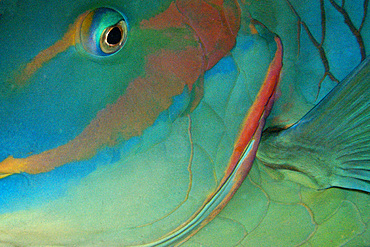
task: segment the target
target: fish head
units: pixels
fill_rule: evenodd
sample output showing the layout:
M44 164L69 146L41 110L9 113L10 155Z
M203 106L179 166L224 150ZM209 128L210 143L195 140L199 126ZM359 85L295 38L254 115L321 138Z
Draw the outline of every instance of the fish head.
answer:
M154 63L156 59L160 60L161 49L172 47L174 52L179 46L191 46L187 41L176 47L180 42L173 43L170 33L164 34L165 31L141 28L140 23L142 17L150 13L135 13L136 7L132 4L126 4L127 9L118 10L111 8L100 7L85 3L85 8L60 7L57 11L45 11L54 9L50 3L39 4L22 3L11 13L2 13L2 43L6 43L8 39L12 44L2 51L1 57L12 58L1 64L2 100L2 117L7 118L7 147L2 149L6 157L12 153L16 156L40 152L61 145L81 133L90 122L96 117L97 113L109 104L113 104L120 96L126 92L128 86L133 79L148 77L151 72L159 74L149 63ZM116 51L103 52L100 47L100 42L105 38L103 32L117 26L121 39L116 46ZM198 77L201 72L202 55L198 54L200 64L197 71ZM185 30L181 35L189 35L189 40L195 34ZM11 144L18 139L22 140L20 144ZM38 18L39 13L44 13L44 18ZM153 77L147 80L154 82ZM11 146L18 150L11 150ZM196 42L190 41L196 46Z
M24 232L21 244L64 244L68 242L93 244L102 241L130 245L153 242L171 244L201 227L223 208L248 173L253 160L265 119L272 104L281 66L282 52L278 37L261 25L262 36L255 28L253 23L245 24L246 33L240 33L240 10L237 1L180 1L133 1L117 2L107 1L62 3L56 6L53 2L11 4L0 16L1 45L11 41L12 45L0 51L0 57L6 57L8 62L1 63L0 88L1 124L0 176L3 190L1 213L12 216L3 219L0 227L7 233L14 231Z
M75 140L71 148L80 153L70 160L60 161L58 166L73 160L90 158L100 148L113 145L119 139L126 140L139 135L148 127L152 125L161 113L173 104L173 97L184 94L177 102L172 118L180 114L201 98L201 78L207 68L211 67L233 47L238 26L237 12L229 12L230 19L235 19L235 27L220 27L221 31L200 32L199 21L190 22L186 18L193 13L192 8L201 6L191 6L180 0L176 5L171 1L161 1L154 6L138 8L141 2L131 1L114 7L113 3L96 2L79 3L78 6L56 8L52 3L45 3L35 6L31 3L16 4L2 15L2 43L13 43L2 51L1 57L5 57L7 61L1 64L1 72L2 118L7 121L1 158L15 156L22 157L43 152ZM210 9L211 14L220 15L212 6L205 4L204 9ZM65 156L72 149L63 151ZM41 12L44 18L38 18Z

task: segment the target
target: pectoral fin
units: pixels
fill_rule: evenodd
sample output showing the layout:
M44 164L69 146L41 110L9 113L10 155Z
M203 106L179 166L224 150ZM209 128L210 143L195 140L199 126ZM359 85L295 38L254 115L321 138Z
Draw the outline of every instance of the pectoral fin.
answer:
M257 156L263 163L270 167L276 168L292 177L302 179L302 173L307 176L317 188L339 187L370 192L370 65L370 57L367 57L362 63L335 88L316 106L297 123L286 130L266 132L259 149ZM292 171L298 172L295 177Z

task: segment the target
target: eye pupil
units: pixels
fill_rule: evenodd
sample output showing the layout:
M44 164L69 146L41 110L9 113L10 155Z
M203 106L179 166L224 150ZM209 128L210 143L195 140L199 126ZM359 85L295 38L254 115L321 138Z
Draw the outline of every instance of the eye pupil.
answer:
M119 44L122 38L122 33L119 27L113 27L109 32L107 36L107 42L108 44L113 46Z

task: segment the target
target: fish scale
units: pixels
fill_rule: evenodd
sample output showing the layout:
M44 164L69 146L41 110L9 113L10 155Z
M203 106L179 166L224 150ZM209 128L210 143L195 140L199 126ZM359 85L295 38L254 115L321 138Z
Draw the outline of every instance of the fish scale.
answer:
M318 189L314 182L327 179L303 167L294 168L300 161L312 156L297 157L291 165L269 164L264 158L266 142L280 133L294 133L294 128L284 130L300 119L365 58L369 37L366 3L348 2L339 7L332 1L200 1L106 1L95 2L78 1L59 3L57 12L53 2L40 4L22 0L18 6L11 1L0 1L0 43L7 48L0 51L0 57L10 58L0 64L0 120L3 124L0 128L0 242L5 245L148 246L171 246L180 243L185 246L294 246L298 245L365 246L369 239L369 197L366 191L368 181L366 161L359 163L359 153L368 151L366 129L367 114L347 95L347 110L335 121L358 126L365 130L354 134L358 141L341 150L341 159L350 164L357 162L357 168L348 173L346 169L340 171L342 176L363 179L364 187L352 182L336 183L337 188ZM104 13L104 7L121 14L128 24L128 40L114 55L100 56L80 44L87 41L78 32L81 23L87 23L85 15L97 9ZM279 44L279 36L284 49L283 66L279 86L272 94L258 94L267 76ZM343 130L331 124L324 127L336 136L323 138L329 141L348 140L352 135L351 128L344 129L350 134L342 135ZM252 162L265 119L272 103L271 115L267 120L259 153L247 178L242 182ZM283 147L268 154L280 161L284 161ZM49 154L70 142L73 148L54 156ZM359 82L367 94L366 76ZM318 119L325 119L314 108L312 115ZM353 34L348 18L360 34ZM355 112L350 121L346 121L347 112ZM6 45L10 36L14 37L13 46ZM53 55L46 58L36 58L40 53ZM256 114L259 104L264 107L260 116ZM353 86L357 98L364 94ZM301 145L298 139L291 143L294 147ZM37 17L45 10L47 19ZM25 31L20 22L29 24ZM77 144L84 143L85 153ZM36 69L25 69L29 63ZM323 164L330 170L334 164ZM356 73L348 81L357 80ZM30 41L23 45L25 35ZM313 133L302 128L310 137ZM319 158L327 157L325 151Z

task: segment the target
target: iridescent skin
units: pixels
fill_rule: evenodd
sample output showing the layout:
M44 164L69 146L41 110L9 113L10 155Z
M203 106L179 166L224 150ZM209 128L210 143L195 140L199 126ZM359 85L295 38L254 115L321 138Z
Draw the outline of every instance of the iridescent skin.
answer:
M269 126L291 124L305 114L319 98L326 94L336 83L325 77L317 98L318 86L324 72L319 55L308 39L302 34L301 49L298 49L297 17L286 2L277 3L258 1L254 3L242 3L242 26L238 34L236 47L228 54L226 50L222 56L206 68L203 99L197 106L197 93L193 94L190 100L188 92L176 91L178 105L165 112L162 117L167 120L154 122L135 138L121 137L128 140L121 148L103 150L93 159L72 167L63 165L47 173L14 175L4 179L2 185L8 193L3 194L0 238L4 243L67 244L89 245L100 243L105 246L114 244L133 245L148 243L159 238L187 220L190 216L214 190L223 176L242 122L258 91L274 52L274 48L254 31L249 14L281 37L284 45L284 64L280 98L276 101ZM198 243L211 246L256 245L295 245L303 243L318 245L326 244L329 237L335 246L352 240L354 244L366 243L369 233L362 234L367 228L369 199L366 194L335 189L320 191L283 179L280 173L264 168L257 160L250 174L239 191L220 215L185 244L191 246ZM141 74L144 67L140 59L142 50L132 46L149 38L158 37L149 32L140 36L125 48L134 58L132 68L127 72L120 69L113 57L107 61L86 61L68 50L45 65L45 78L53 66L66 65L58 57L76 56L74 65L85 72L81 74L67 68L48 85L41 86L40 96L61 99L50 108L62 113L61 118L70 116L65 113L71 106L63 108L63 104L71 98L77 110L84 109L77 120L82 122L71 126L86 126L94 117L97 111L114 102L125 90L119 86L122 77L134 77L132 71ZM41 143L30 149L25 148L17 153L7 151L0 157L5 158L9 155L28 156L28 152L37 153L38 146L47 145L58 146L83 130L61 125L52 130L56 133L37 137ZM344 60L349 64L331 67L340 81L361 59L355 39L337 42L339 47L354 47ZM141 2L138 7L133 1L127 11L120 10L131 20L142 19L146 20L168 8L170 0L157 9L151 3L147 14ZM64 26L62 33L66 33L67 27L61 20L70 24L72 20L63 17L71 15L77 16L87 9L98 7L93 4L87 3L72 9L72 14L61 13L52 24L56 26ZM40 122L48 121L43 112L38 118L27 109L21 111L25 119L34 119L33 136L44 131L36 129ZM38 51L32 52L33 47L26 46L24 53L29 55L25 59L15 58L2 67L14 68L35 56ZM182 115L177 112L189 101L196 102L194 111L187 111ZM66 83L67 87L52 91L65 75L70 73L71 80ZM336 237L330 234L338 221L343 225L341 235ZM74 89L76 81L84 81L85 76L91 78L85 88ZM38 100L24 103L43 110ZM368 44L368 23L363 29L365 44ZM167 46L179 50L178 38ZM292 1L294 8L307 9L309 5L301 5ZM107 1L106 5L119 8L120 3ZM54 34L56 38L39 51L51 45L62 36ZM324 210L320 200L332 202ZM86 102L92 93L98 99L93 102ZM291 78L306 78L298 84ZM68 122L73 123L76 119L72 113ZM331 64L336 63L335 55L329 59ZM164 53L163 60L168 62L168 53ZM191 30L185 29L186 35L193 35ZM191 71L194 76L190 81L195 82L198 77ZM21 43L23 32L16 33L22 36L17 40ZM309 19L302 17L303 22L309 23ZM303 53L304 51L313 56L315 60ZM190 45L198 47L194 39ZM133 31L136 21L131 21ZM333 25L339 25L337 17ZM20 98L23 103L26 92ZM12 49L21 49L16 44ZM153 59L153 64L158 64L158 60ZM55 93L49 96L42 92ZM304 76L308 69L310 76ZM319 11L313 15L317 19ZM24 234L19 240L20 231Z
M268 168L256 159L251 171L242 186L222 212L184 246L193 246L197 244L207 246L367 246L370 240L369 224L370 220L370 197L368 193L334 188L323 190L316 190L306 177L294 172L290 173ZM292 124L298 120L337 83L325 75L325 68L317 48L312 44L307 33L299 23L299 19L306 23L316 40L321 43L322 29L320 18L321 14L320 1L307 1L303 4L298 1L289 1L298 13L297 16L286 1L250 1L251 5L245 6L254 18L264 23L281 37L284 45L284 65L280 84L281 96L276 102L268 120L270 126L283 126ZM330 71L337 80L342 80L363 58L362 52L368 48L370 38L368 18L364 19L360 33L365 44L362 48L341 15L329 1L324 1L326 20L326 31L323 45L330 67ZM357 30L360 26L364 17L364 5L368 1L345 1L345 9ZM320 89L318 85L324 77Z

